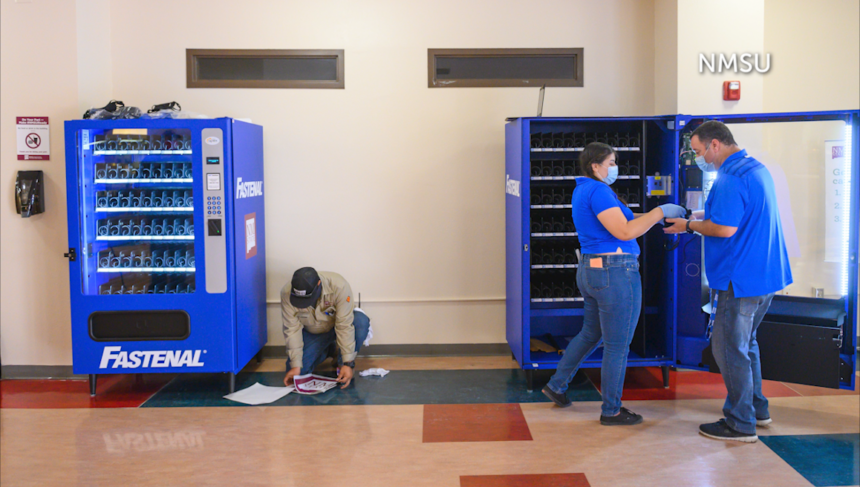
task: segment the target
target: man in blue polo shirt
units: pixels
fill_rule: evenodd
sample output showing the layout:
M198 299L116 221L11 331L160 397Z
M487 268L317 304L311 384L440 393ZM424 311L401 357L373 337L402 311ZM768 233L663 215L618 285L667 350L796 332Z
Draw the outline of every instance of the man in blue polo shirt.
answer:
M723 410L725 418L715 423L700 425L700 433L707 437L753 443L757 440L756 427L771 423L767 400L762 393L761 367L756 331L768 309L774 294L793 282L782 230L773 180L767 169L738 146L726 125L717 121L706 121L692 133L691 145L697 156L696 162L703 171L717 171L717 175L705 205L704 221L666 218L671 226L664 229L666 233L696 232L705 238L705 268L715 305L711 343L714 358L721 371L728 394Z

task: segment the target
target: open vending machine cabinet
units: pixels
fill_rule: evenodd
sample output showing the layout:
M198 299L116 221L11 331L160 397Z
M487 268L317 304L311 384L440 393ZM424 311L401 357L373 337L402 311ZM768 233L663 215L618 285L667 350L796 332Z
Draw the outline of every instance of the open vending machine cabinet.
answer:
M715 176L701 171L688 151L690 134L705 120L720 120L728 125L740 147L767 166L773 177L794 280L785 293L776 295L758 332L763 378L833 388L854 389L857 357L858 227L860 220L860 111L694 116L555 118L512 118L506 124L506 334L513 356L526 372L529 390L533 388L533 371L556 368L561 355L554 351L531 350L530 342L536 338L562 351L583 326L583 299L576 286L578 238L571 215L570 199L578 169L578 157L587 143L598 141L616 147L619 176L612 188L633 212L646 212L663 203L677 203L691 210L702 209ZM628 366L662 366L665 386L670 366L716 371L707 336L709 290L703 259L703 243L701 235L665 235L658 224L639 239L643 297L640 318L629 352ZM601 367L602 347L585 360L583 367Z

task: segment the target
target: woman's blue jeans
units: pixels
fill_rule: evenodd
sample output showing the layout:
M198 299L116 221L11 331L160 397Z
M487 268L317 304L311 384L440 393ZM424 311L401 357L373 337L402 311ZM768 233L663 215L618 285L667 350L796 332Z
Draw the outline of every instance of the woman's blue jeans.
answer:
M604 345L601 372L602 416L614 416L620 412L622 392L627 363L629 347L640 316L642 297L642 289L637 255L619 254L606 255L584 254L580 262L577 277L577 284L584 299L584 317L582 330L570 342L548 384L549 388L560 395L565 393L571 380L583 362L597 347L602 339Z

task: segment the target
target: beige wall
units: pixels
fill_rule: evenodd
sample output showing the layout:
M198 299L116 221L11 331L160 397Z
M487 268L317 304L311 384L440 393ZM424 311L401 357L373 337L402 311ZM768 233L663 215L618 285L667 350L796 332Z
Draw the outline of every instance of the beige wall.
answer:
M775 60L769 73L765 77L764 109L768 111L806 111L860 109L860 26L860 2L853 0L826 0L811 2L803 0L765 0L766 15L764 25L765 49L773 54Z
M265 127L268 296L274 302L294 269L305 264L342 273L352 283L374 321L375 343L495 343L504 341L504 281L503 130L505 117L535 114L537 89L427 89L427 48L482 47L585 47L585 88L548 90L544 114L562 116L781 111L795 108L790 78L808 79L801 71L788 71L795 41L784 25L796 31L811 7L793 1L796 17L774 10L784 2L729 0L720 7L738 12L730 25L715 23L711 3L688 0L540 1L401 2L376 0L309 2L262 0L251 2L150 0L34 0L28 5L2 0L2 99L0 163L0 267L0 350L4 365L71 364L67 275L63 153L61 120L79 117L82 109L116 98L145 109L153 104L177 99L185 110L213 116L247 117ZM329 48L346 50L346 90L222 90L185 88L185 48ZM820 44L836 62L844 53L845 79L818 78L815 98L802 108L846 108L830 87L847 90L859 58L841 39L845 30L857 33L856 4L833 0L810 16L820 36L807 29L803 38ZM744 83L741 103L725 104L719 89L729 75L698 74L698 52L773 52L772 73L736 76ZM52 120L53 160L44 164L15 161L14 116L47 114ZM12 191L15 170L44 167L48 177L48 214L22 221L14 214ZM279 312L273 302L269 313L270 345L282 344ZM840 34L827 42L834 16L840 23Z
M677 0L678 54L677 108L680 113L696 115L731 113L757 113L762 111L763 87L765 76L754 71L748 74L731 72L713 73L707 70L699 74L699 54L723 53L729 56L734 53L764 53L764 21L765 15L764 0L722 0L718 2L709 2L698 0ZM722 96L722 83L728 80L741 80L741 99L737 101L723 101Z
M74 1L16 3L12 0L1 0L0 5L0 85L0 123L0 239L0 356L4 365L17 364L59 365L71 363L67 260L61 255L68 250L66 232L65 167L62 121L80 116L77 100L75 6ZM17 161L15 116L48 116L50 120L51 161ZM14 182L18 170L44 170L46 213L23 219L15 213Z
M86 110L93 107L103 107L113 95L112 80L112 56L110 39L112 27L111 6L110 0L86 0L76 2L76 40L77 62L78 96L78 110L81 114Z
M503 178L505 117L535 114L537 89L427 89L427 48L476 47L585 47L585 88L548 90L544 115L648 115L653 112L654 14L651 2L533 2L524 9L521 2L303 2L260 1L246 3L238 10L233 2L191 1L112 1L109 10L112 28L98 30L108 9L79 2L75 29L75 2L67 2L67 15L19 20L20 29L42 28L71 35L54 41L71 51L70 93L64 99L73 109L53 121L80 116L76 107L102 106L111 97L142 107L171 100L181 101L183 109L215 116L247 117L265 127L267 230L269 299L273 301L295 268L305 265L341 272L362 295L363 306L374 319L375 343L492 343L504 342L504 243ZM346 50L346 90L186 90L185 85L185 48L329 48ZM27 329L26 320L7 320L24 309L45 307L42 294L4 286L3 364L69 364L67 289L56 293L57 304L41 311L55 318L33 317L50 334L63 337L64 354L55 362L45 344L5 338ZM3 276L9 281L28 265L29 259L9 261L3 245ZM282 344L278 308L272 304L269 315L270 344ZM42 263L62 286L68 268L60 258ZM61 223L55 229L53 246L63 250L66 229ZM23 107L30 107L37 95L24 92ZM134 28L120 28L117 19L134 19ZM63 209L52 206L50 215L62 222ZM15 135L4 117L3 137ZM74 70L75 42L79 47L78 72ZM48 2L35 0L32 5L45 9ZM4 202L4 216L10 212L10 199ZM4 0L4 8L19 8L9 0ZM74 87L75 76L87 87ZM109 48L109 62L100 63ZM63 176L58 160L56 175Z
M504 341L504 117L535 114L538 89L427 89L427 49L462 47L585 47L585 89L548 89L545 115L594 115L649 114L653 107L651 80L643 82L639 73L653 71L652 12L648 2L534 2L527 6L515 1L367 2L253 2L227 16L208 1L113 2L115 18L133 16L140 25L157 25L168 10L173 24L184 28L166 30L144 43L137 32L115 29L112 34L114 92L131 102L144 105L178 99L186 109L216 116L248 117L265 128L268 297L274 302L295 269L306 265L342 273L362 296L363 306L374 319L375 343L496 343ZM345 49L346 90L218 90L185 88L185 48L306 48ZM270 344L282 343L279 308L272 304L269 315ZM573 23L576 18L606 19L602 21Z
M860 2L841 0L810 2L799 0L765 0L765 49L776 58L771 70L764 78L763 108L767 111L807 111L860 109L860 10ZM785 167L793 202L794 222L798 230L801 258L791 259L795 282L788 290L793 295L810 295L812 286L824 288L826 294L837 294L841 280L841 265L824 262L824 201L823 194L826 182L824 171L824 141L843 139L842 122L819 122L769 127L764 132L766 149L775 162ZM784 140L794 141L791 145L785 145Z
M654 96L655 106L654 115L669 115L678 113L678 22L678 0L655 0L654 19L655 64L654 69Z

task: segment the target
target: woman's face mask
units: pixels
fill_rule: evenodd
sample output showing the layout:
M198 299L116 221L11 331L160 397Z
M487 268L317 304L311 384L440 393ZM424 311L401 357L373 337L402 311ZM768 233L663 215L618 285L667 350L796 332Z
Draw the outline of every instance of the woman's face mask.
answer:
M616 166L611 166L609 167L608 168L608 173L604 181L605 182L609 185L613 184L616 180L618 175L618 167Z
M601 164L599 168L594 171L595 176L605 183L609 185L613 184L617 179L618 173L618 169L617 165L613 165L605 166ZM604 168L608 172L605 176L601 174ZM614 159L610 163L614 162Z
M695 160L698 167L704 172L716 172L717 170L713 163L709 163L705 161L705 156L711 148L710 144L702 156L697 156Z

